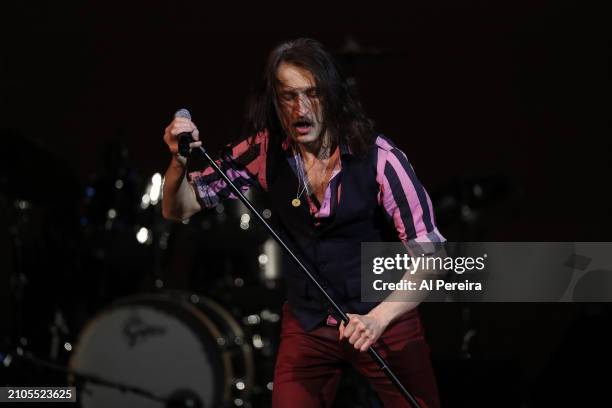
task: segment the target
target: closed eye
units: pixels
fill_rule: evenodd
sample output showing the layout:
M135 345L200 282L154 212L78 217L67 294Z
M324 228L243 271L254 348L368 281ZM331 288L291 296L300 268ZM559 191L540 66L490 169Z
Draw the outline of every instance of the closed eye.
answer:
M319 96L319 94L318 89L313 87L306 90L305 93L308 98L315 98Z
M280 99L284 101L289 102L295 99L296 95L294 92L282 92L280 95Z

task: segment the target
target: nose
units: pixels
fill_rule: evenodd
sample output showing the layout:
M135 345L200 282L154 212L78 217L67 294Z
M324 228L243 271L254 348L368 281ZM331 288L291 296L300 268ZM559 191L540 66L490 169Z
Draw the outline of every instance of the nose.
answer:
M304 97L306 96L301 94L296 97L294 108L294 110L295 114L301 117L301 116L305 116L308 114L309 106L309 102L308 98Z

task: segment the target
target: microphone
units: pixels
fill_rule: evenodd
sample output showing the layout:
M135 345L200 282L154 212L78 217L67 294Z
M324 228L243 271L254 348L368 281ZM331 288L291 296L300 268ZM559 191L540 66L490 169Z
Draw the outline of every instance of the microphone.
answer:
M189 154L189 145L193 140L191 133L183 132L178 135L178 152L180 156L187 158ZM190 112L186 109L182 108L175 112L174 117L177 118L185 118L191 120L191 116Z

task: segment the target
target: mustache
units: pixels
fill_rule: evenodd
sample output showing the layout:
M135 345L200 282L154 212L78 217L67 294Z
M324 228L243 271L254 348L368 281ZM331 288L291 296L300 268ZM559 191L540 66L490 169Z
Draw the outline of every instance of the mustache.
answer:
M308 126L313 126L315 122L308 118L301 118L293 122L293 126L297 127Z

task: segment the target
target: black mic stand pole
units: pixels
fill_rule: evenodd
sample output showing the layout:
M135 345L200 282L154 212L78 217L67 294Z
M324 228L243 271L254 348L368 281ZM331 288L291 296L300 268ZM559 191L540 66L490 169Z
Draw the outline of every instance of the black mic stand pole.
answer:
M305 266L268 223L259 213L252 204L249 199L244 196L240 190L221 169L214 160L201 145L197 148L218 174L222 177L227 184L242 202L257 218L279 244L300 268L305 274L310 281L323 295L333 308L340 316L345 325L349 323L349 318L339 305L335 302L310 271ZM369 346L368 352L373 359L378 363L379 367L397 388L408 402L415 408L422 408L410 392L406 389L386 362L373 346ZM184 146L185 142L179 144Z

